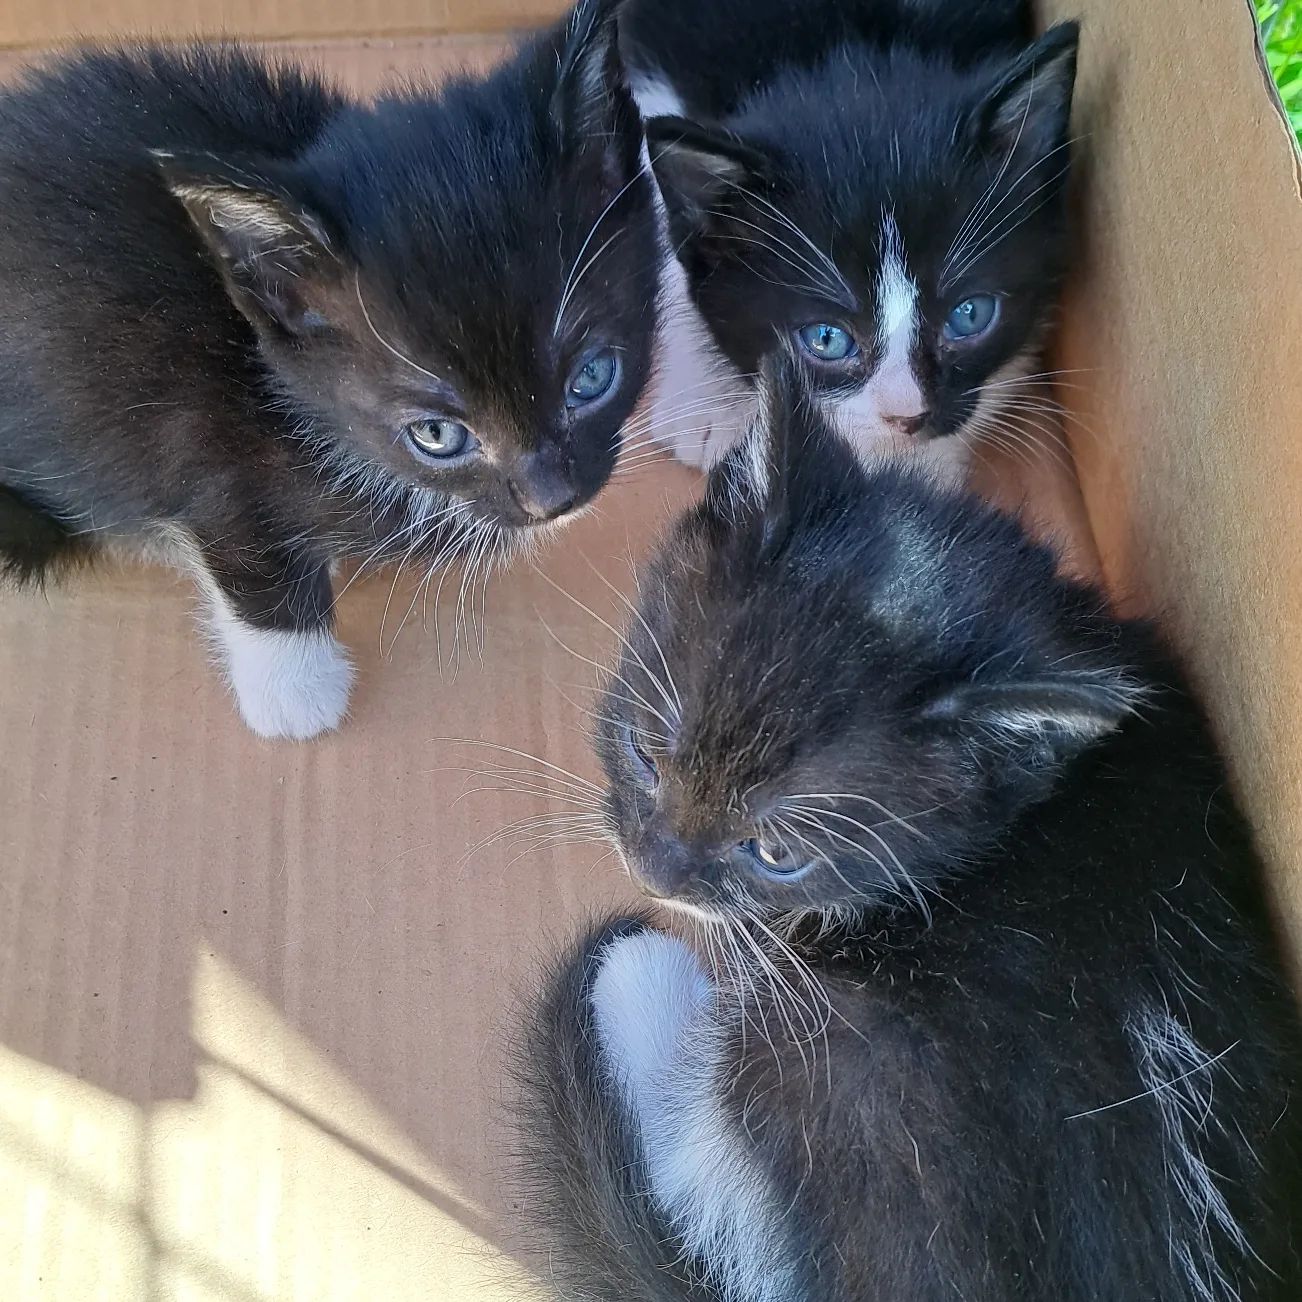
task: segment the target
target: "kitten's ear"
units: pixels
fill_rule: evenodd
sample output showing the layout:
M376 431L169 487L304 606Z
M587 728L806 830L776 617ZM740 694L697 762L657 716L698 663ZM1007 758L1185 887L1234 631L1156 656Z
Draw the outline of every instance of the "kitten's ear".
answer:
M706 495L707 509L730 528L755 527L757 552L761 558L782 548L791 527L791 465L793 432L804 412L807 399L801 368L787 348L779 346L761 361L758 389L758 410L744 439L710 472Z
M596 151L614 159L615 140L634 141L640 149L639 117L626 85L619 49L616 15L619 0L579 0L565 25L556 82L550 108L552 120L564 150L581 155Z
M1066 142L1073 94L1080 26L1073 21L1054 25L1022 53L1004 71L978 107L973 123L982 142L996 154L1007 155L1016 149L1037 159Z
M987 735L989 742L1028 747L1050 761L1063 762L1119 727L1143 702L1144 688L1122 673L1077 672L1050 672L1001 681L967 683L947 691L923 712L926 718L956 723Z
M653 117L645 126L652 167L669 211L673 237L677 245L709 226L720 208L740 191L764 186L769 169L766 157L724 129L695 123L681 117Z
M170 192L183 204L204 244L214 256L234 304L259 328L269 325L285 334L300 335L323 322L312 301L312 290L322 276L335 273L339 266L324 226L316 216L290 198L261 172L208 155L156 151L154 156Z

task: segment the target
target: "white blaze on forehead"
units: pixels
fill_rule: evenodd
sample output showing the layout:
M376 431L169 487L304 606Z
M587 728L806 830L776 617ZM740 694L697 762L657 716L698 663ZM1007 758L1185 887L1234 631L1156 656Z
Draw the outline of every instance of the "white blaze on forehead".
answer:
M911 355L917 334L918 296L917 284L908 273L904 246L893 216L888 213L883 216L880 264L876 295L879 358L877 367L869 382L879 415L884 419L918 416L926 409L923 397L912 368Z
M890 213L883 213L881 256L876 292L878 344L884 360L892 350L904 349L906 356L916 331L917 286L908 273L903 242L894 219Z

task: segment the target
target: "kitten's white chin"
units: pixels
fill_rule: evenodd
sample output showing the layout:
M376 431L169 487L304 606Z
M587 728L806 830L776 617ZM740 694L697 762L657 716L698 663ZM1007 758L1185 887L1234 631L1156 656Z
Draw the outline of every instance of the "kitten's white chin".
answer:
M259 736L275 739L305 740L338 727L345 717L354 672L340 643L329 633L253 629L220 608L213 615L213 630L220 644L226 674L245 722Z

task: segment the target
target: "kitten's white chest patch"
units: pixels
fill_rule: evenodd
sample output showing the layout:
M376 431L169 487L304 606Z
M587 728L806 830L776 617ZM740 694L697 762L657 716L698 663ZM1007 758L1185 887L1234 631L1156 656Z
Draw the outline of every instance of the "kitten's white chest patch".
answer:
M721 1016L713 983L692 951L677 938L652 930L617 940L604 951L592 992L597 1034L606 1066L636 1124L653 1198L689 1256L705 1266L727 1302L794 1302L798 1296L787 1260L788 1247L780 1209L765 1174L756 1166L748 1141L726 1111L723 1100L729 1027Z

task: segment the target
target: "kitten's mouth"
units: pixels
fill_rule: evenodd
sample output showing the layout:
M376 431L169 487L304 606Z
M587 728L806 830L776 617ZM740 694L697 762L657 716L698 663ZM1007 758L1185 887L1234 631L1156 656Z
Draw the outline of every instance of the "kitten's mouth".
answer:
M545 539L558 532L587 514L592 508L593 504L590 500L549 517L531 516L506 520L499 518L497 522L501 528L512 533L527 537L532 541Z

